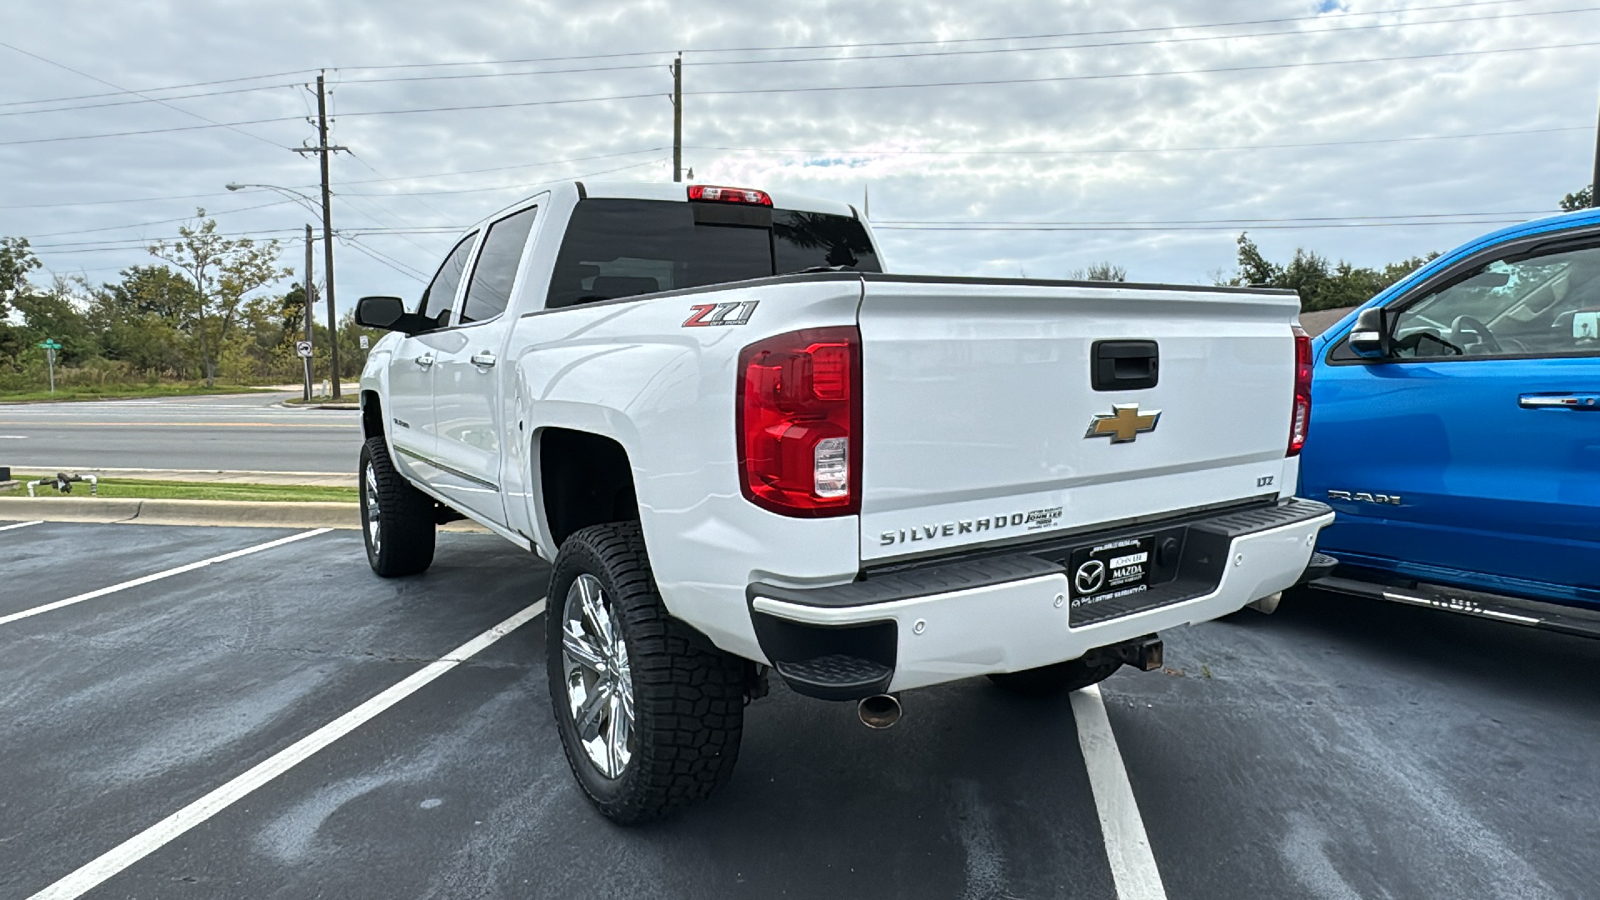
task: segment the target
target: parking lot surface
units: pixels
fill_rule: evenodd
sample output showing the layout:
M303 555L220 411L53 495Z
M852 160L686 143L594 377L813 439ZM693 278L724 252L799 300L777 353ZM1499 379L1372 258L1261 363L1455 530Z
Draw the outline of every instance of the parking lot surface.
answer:
M571 780L550 715L539 618L494 632L543 596L548 567L490 535L442 534L435 567L419 578L385 581L370 574L356 533L42 523L0 531L0 860L0 897L297 897L1119 897L1277 897L1592 897L1600 848L1600 644L1415 609L1325 596L1301 597L1270 618L1253 613L1166 634L1167 670L1114 675L1100 689L1160 880L1153 893L1114 879L1109 857L1128 836L1104 828L1071 698L1015 698L977 680L905 694L906 718L888 733L865 730L848 705L805 700L780 686L749 708L738 771L713 801L648 828L618 829L592 811Z

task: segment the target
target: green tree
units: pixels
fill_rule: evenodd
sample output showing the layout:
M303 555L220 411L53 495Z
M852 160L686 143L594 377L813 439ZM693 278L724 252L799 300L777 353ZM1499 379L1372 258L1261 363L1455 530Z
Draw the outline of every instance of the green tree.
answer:
M63 345L58 355L58 363L64 366L77 365L98 355L98 340L87 318L74 300L74 285L65 279L57 278L50 291L31 290L20 293L14 304L23 317L23 338L26 348L48 339L55 339Z
M214 385L220 351L234 324L244 296L293 273L290 269L276 267L280 250L279 241L271 240L259 245L247 238L232 239L217 233L215 220L207 218L203 208L197 210L197 222L180 226L178 240L158 242L148 248L151 254L172 264L186 276L194 288L193 306L184 312L193 321L204 378L208 387Z
M0 322L9 316L8 304L12 302L20 295L28 291L28 273L41 267L41 263L33 253L26 238L7 237L0 239Z
M1237 274L1222 283L1233 285L1252 285L1296 290L1300 297L1303 311L1331 309L1358 305L1439 255L1435 253L1388 264L1382 270L1356 266L1346 261L1332 262L1325 256L1299 247L1285 266L1269 261L1245 232L1238 237Z
M1560 208L1566 212L1571 212L1590 208L1593 204L1594 184L1576 192L1567 194L1560 202Z

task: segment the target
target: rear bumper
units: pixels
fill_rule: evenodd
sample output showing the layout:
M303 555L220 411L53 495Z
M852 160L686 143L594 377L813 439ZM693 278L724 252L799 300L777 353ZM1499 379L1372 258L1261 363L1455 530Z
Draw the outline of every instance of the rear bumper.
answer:
M1074 659L1094 649L1122 643L1166 628L1212 620L1295 584L1307 570L1318 532L1333 521L1332 509L1315 501L1292 499L1273 505L1080 536L1002 555L918 567L828 588L794 589L758 583L747 589L753 623L764 654L795 691L827 699L851 699L885 691L911 689L984 674L1020 671ZM1175 535L1179 555L1168 561L1166 576L1133 596L1096 601L1091 607L1075 594L1067 561L1075 549L1130 536Z

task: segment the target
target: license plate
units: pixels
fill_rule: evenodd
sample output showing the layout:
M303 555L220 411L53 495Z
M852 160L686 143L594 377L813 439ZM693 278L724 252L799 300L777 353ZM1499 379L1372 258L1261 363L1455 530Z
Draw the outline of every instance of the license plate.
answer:
M1152 566L1153 536L1121 539L1075 549L1070 557L1068 571L1072 610L1084 610L1106 601L1125 597L1146 591Z

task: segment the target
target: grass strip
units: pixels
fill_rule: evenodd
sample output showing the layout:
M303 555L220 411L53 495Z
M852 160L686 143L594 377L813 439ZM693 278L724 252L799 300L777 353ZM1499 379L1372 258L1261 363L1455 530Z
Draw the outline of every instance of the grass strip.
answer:
M109 498L220 500L282 502L359 502L358 490L354 487L253 484L240 483L163 481L117 478L101 478L96 496ZM35 496L42 498L69 496L81 498L91 496L88 483L74 483L70 494L60 494L48 482L35 488ZM1 496L26 496L26 482L54 476L18 473L12 476L21 483L18 488Z

